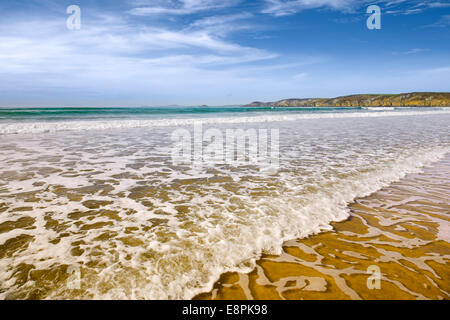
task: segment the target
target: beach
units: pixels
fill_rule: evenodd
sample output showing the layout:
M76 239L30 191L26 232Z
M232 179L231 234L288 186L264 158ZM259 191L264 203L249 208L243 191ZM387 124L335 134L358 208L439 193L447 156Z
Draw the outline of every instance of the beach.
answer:
M450 206L448 202L450 169L450 154L443 160L426 168L422 173L412 174L397 182L367 197L358 199L350 205L351 215L348 220L333 224L333 231L301 239L285 242L281 256L265 255L258 261L257 267L249 274L229 273L222 275L211 292L199 295L196 299L223 299L228 300L239 299L298 300L303 299L318 300L365 299L402 300L419 299L448 300L450 296L450 270L448 265L450 257ZM379 288L368 289L367 282L372 275L367 269L375 265L381 270L381 280Z
M346 108L241 109L222 108L96 109L49 109L1 110L0 126L0 299L7 299L389 299L449 299L448 193L450 138L448 134L450 111L443 109L400 108L373 110ZM232 162L221 149L225 146L232 149ZM177 158L180 142L188 157ZM211 149L223 156L220 160L209 157ZM377 275L370 284L382 289L368 289L368 277ZM237 138L228 145L229 131Z
M20 312L42 313L35 308L18 308L17 301L138 301L148 311L172 319L265 317L282 319L283 313L303 315L309 305L313 313L339 312L333 300L450 300L450 1L267 0L142 0L94 1L18 0L1 2L0 45L0 301ZM107 310L117 315L129 310L118 305ZM390 305L402 314L415 308ZM320 300L306 303L296 300Z

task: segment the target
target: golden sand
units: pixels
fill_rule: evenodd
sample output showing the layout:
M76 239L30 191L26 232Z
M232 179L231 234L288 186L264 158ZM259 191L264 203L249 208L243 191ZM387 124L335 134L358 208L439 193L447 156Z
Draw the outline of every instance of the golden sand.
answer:
M195 299L450 299L450 204L450 155L444 160L427 169L423 173L412 175L368 197L356 201L350 205L351 217L345 222L335 223L333 232L322 233L308 238L286 242L281 256L264 255L250 274L224 273L211 292L198 295ZM89 251L89 259L80 270L84 286L79 290L67 289L69 264L54 263L45 268L37 268L30 260L10 267L14 269L8 283L0 283L0 295L13 285L15 289L7 295L7 299L81 298L86 299L94 298L93 292L87 292L91 284L101 297L118 287L122 288L126 297L133 296L134 285L129 279L141 279L136 269L124 266L121 273L99 281L98 273L121 261L119 253L113 246L106 252L99 244ZM107 241L113 238L128 248L141 248L145 242L135 234L137 227L124 227L123 234L107 229L116 222L121 223L123 216L121 212L107 208L109 201L98 199L85 199L86 195L107 195L114 189L104 181L93 179L93 186L72 188L56 185L52 190L56 194L82 204L87 210L75 210L67 215L67 221L55 219L51 211L46 212L41 223L46 231L55 231L55 237L48 242L56 245L71 235L70 226L75 224L79 236L69 246L70 255L75 261L84 254L87 246L86 233L101 229L94 241ZM17 193L7 196L23 200L23 205L11 209L19 218L0 223L0 235L14 230L36 230L36 218L27 215L36 203L46 206L45 199L41 199L38 191ZM0 259L17 257L35 240L33 235L19 232L0 245ZM170 195L164 190L139 186L132 189L129 198L141 199L144 206L153 207L152 202L146 200L157 192L159 198L170 199ZM168 220L152 218L151 225L141 226L144 232L157 232L159 241L168 242L177 235L156 229L159 224L166 224ZM374 267L381 271L380 289L369 289L368 284ZM159 259L155 252L150 251L143 254L143 261ZM17 179L17 173L4 173L1 178L6 182ZM183 205L175 207L180 214L187 215L189 208ZM0 215L10 209L3 199L0 203ZM20 172L20 178L29 179L29 174ZM47 174L52 168L38 168ZM133 215L133 209L129 209L124 215ZM124 259L131 260L129 253ZM105 218L97 222L96 217ZM55 293L55 288L63 288Z
M356 201L350 205L351 216L347 221L333 224L335 231L319 234L308 238L286 242L281 256L265 255L259 260L255 269L250 274L229 273L223 274L211 292L198 295L195 299L286 299L290 300L307 299L450 299L450 156L446 159L429 168L425 168L423 173L411 175L387 188L383 189L368 197ZM374 285L379 278L379 286ZM373 273L379 270L380 274Z

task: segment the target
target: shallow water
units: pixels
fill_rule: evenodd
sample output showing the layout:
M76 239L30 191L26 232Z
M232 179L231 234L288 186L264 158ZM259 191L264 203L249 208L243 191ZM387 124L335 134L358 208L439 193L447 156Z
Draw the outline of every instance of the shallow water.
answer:
M349 215L348 203L359 197L364 197L421 168L443 158L449 150L449 113L434 114L430 111L390 116L359 113L355 115L294 117L288 121L278 116L248 121L205 121L204 128L212 127L224 131L228 128L278 129L280 138L280 169L275 173L262 170L259 166L250 164L237 166L228 164L174 165L171 160L172 134L176 129L194 122L173 123L165 121L164 126L156 127L147 122L142 127L106 125L104 130L76 126L67 131L66 123L49 134L50 123L44 123L31 126L15 123L14 128L26 128L26 134L0 136L0 271L0 298L66 298L173 299L190 298L211 288L222 273L237 271L244 273L253 270L262 254L282 254L282 244L288 240L306 237L332 228L331 222L346 220ZM68 287L69 271L79 267L82 287L74 290Z
M448 201L450 193L450 154L445 159L425 169L423 173L409 175L405 178L367 197L358 199L350 205L351 217L344 222L333 223L334 230L304 239L288 241L284 244L282 254L278 256L264 255L250 274L228 273L223 275L210 293L199 295L197 299L397 299L450 299L450 205ZM375 265L381 273L379 288L370 289L367 283L373 273L368 269Z

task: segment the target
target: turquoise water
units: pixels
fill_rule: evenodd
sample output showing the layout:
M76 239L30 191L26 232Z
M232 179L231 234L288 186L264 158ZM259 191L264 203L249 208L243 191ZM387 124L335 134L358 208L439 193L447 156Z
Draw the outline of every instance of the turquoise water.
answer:
M15 121L19 120L32 121L55 121L70 120L127 119L155 119L174 118L197 117L224 116L228 115L271 114L300 113L344 112L348 112L362 110L362 108L260 108L231 106L233 107L150 107L128 108L22 108L0 109L0 121Z
M348 108L326 107L316 108L310 107L262 108L231 106L213 107L150 107L126 108L0 108L0 135L27 133L38 133L62 131L129 128L191 125L198 122L207 123L231 123L236 122L245 123L291 121L301 119L324 118L396 116L419 114L418 115L446 113L450 112L447 108L377 108L355 107Z

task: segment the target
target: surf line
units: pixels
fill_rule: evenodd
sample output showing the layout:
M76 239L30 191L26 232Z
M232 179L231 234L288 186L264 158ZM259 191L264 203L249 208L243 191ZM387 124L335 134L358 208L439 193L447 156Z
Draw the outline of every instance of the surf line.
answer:
M187 306L183 307L183 311L182 314L185 315L209 315L209 317L213 318L216 312L217 308L218 307L200 307L192 306L190 303L188 307Z

